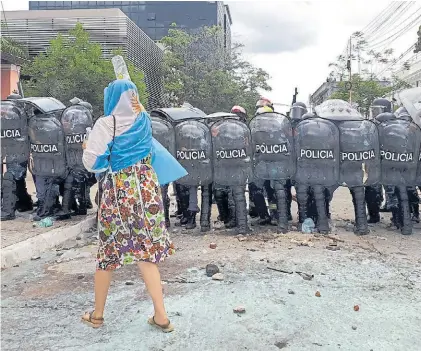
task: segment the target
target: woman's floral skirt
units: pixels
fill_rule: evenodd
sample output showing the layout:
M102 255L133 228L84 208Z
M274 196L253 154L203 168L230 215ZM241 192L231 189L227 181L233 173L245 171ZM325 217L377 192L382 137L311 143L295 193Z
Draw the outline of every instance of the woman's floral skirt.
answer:
M161 191L156 173L150 164L150 156L135 165L124 169L113 174L109 173L102 183L102 190L101 203L99 211L99 248L97 258L97 270L114 270L126 264L130 264L140 261L158 263L175 252L174 247L170 240L166 226Z

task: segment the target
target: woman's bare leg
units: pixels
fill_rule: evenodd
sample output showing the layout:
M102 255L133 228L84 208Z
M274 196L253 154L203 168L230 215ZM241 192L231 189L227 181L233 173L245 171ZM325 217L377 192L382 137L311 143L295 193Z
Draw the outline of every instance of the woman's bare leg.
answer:
M157 324L164 325L168 322L168 318L165 309L164 304L160 273L157 265L153 263L145 262L138 262L139 269L148 291L152 299L154 307L155 314L154 315L154 319Z
M98 318L103 317L105 305L112 277L112 271L97 270L95 274L95 311L93 316Z

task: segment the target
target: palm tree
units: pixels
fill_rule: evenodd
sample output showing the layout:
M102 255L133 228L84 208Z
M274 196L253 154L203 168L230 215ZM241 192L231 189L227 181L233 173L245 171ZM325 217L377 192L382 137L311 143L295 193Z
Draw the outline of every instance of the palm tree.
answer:
M5 29L7 30L7 27L2 21L1 26L2 33L1 36L1 50L2 54L5 54L9 56L9 55L21 60L27 60L28 56L25 50L21 45L21 44L16 41L12 38L11 38L4 33Z

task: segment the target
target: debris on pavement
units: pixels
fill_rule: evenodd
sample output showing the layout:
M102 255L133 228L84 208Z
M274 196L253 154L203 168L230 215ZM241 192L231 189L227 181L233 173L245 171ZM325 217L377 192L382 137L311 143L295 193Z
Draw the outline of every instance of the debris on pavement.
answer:
M125 285L134 285L134 282L132 281L127 281L126 280Z
M47 217L36 223L34 223L34 226L38 226L40 228L45 228L53 226L53 219L51 217Z
M244 238L244 236L240 234L240 235L237 236L237 238L240 242L245 241L247 240L245 236Z
M294 295L295 293L292 289L288 289L288 294Z
M304 280L308 280L309 281L313 279L314 277L314 275L312 274L310 274L303 272L296 271L295 273L299 274Z
M288 274L292 274L294 273L293 271L283 270L285 269L280 269L268 266L267 269L283 273Z
M40 256L33 256L32 255L31 260L37 260L41 258Z
M233 312L239 314L244 314L246 311L245 307L241 306L237 306L237 307L233 309Z
M78 275L77 279L82 280L80 279L84 279L85 276L83 275Z
M277 342L274 344L277 348L282 349L287 347L288 345L289 344L285 341L280 341L282 342Z
M332 251L339 251L340 249L340 247L336 246L326 246L326 249Z
M206 267L206 273L208 277L211 277L217 273L221 272L220 271L218 267L214 264L208 264Z
M217 246L216 243L210 243L209 247L211 248L209 249L216 249Z
M359 305L354 305L354 311L359 311Z
M302 224L301 228L301 232L303 233L310 234L315 230L315 225L314 221L310 218L306 218Z
M352 326L352 329L355 330L358 328L356 326Z
M224 280L224 277L222 273L217 273L213 275L212 278L213 280L222 281Z
M315 296L317 297L321 297L321 293L318 291L316 291Z
M301 246L314 247L314 243L310 241L312 240L311 239L307 240L297 240L293 239L292 238L291 243L294 243L298 245L296 246Z

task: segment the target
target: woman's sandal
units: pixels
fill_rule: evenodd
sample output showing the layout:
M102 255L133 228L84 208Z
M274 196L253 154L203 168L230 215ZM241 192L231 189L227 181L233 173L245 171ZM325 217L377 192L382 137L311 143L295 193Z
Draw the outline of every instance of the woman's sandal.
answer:
M94 319L93 314L95 311L90 311L92 312L85 312L85 314L81 317L81 321L86 324L94 328L98 328L102 326L103 326L104 320L104 318L95 318Z
M152 317L148 319L148 323L153 326L159 329L165 333L169 333L173 331L174 330L174 326L171 324L170 320L167 321L169 322L164 325L157 324L154 319L154 317Z

